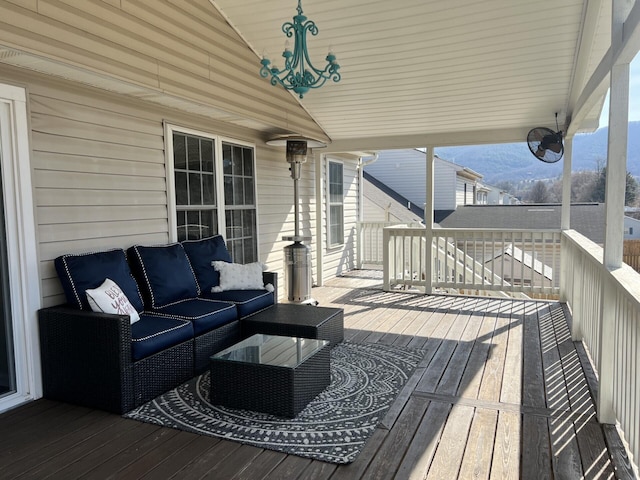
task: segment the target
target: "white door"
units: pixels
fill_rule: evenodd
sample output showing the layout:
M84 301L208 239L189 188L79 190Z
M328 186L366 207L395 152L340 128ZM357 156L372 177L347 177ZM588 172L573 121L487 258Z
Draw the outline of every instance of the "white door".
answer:
M25 88L0 84L0 303L0 412L27 401L41 396L41 387L37 325L37 311L41 302L40 295L31 174L28 140L28 130Z

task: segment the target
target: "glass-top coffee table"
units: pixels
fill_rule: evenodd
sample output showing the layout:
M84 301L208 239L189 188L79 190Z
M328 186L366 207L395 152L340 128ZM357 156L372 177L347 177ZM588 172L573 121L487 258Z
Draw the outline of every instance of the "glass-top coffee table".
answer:
M210 371L211 375L210 402L228 407L263 412L283 417L293 418L316 396L330 384L330 349L329 342L325 340L256 334L210 357Z

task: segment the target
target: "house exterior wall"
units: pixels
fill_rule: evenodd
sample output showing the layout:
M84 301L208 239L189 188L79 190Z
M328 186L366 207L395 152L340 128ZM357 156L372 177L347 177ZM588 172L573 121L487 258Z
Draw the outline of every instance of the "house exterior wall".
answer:
M283 275L282 235L294 235L293 187L283 149L265 145L265 131L295 132L322 140L328 137L291 94L258 77L259 59L208 0L184 2L69 2L43 1L0 1L0 48L11 49L11 55L1 55L0 81L27 87L31 129L32 161L43 307L64 301L52 259L64 253L170 241L167 189L168 172L165 163L163 122L255 145L259 257L271 269ZM315 237L311 245L314 265L318 260L316 244L317 234L316 164L320 155L306 164L299 183L300 197L301 235ZM357 206L353 194L356 158L345 159L345 186L350 185L345 202L345 246L330 253L341 258L341 250L348 250L347 258L352 259ZM338 269L329 258L330 276ZM352 260L342 264L346 268L354 265Z
M454 210L456 206L457 193L456 188L456 173L455 168L447 163L435 157L434 162L434 210Z
M254 144L256 149L257 230L259 259L283 278L283 247L290 242L282 241L282 235L294 235L293 183L283 149L266 146L257 132L129 99L94 89L10 68L0 74L0 81L27 86L30 115L33 183L39 254L39 266L43 307L63 303L63 293L52 261L61 254L104 250L117 247L126 248L134 244L161 244L170 241L168 217L167 175L173 175L165 167L164 122ZM345 167L345 246L333 249L325 264L325 275L329 277L354 266L357 205L357 180L356 159L343 159ZM321 159L319 154L304 166L299 183L301 234L315 238L311 244L314 269L317 261L315 163Z
M322 188L325 192L327 188L327 173L329 160L343 163L344 224L344 245L336 247L329 247L327 222L328 202L328 195L324 195L323 207L321 212L323 229L322 235L323 241L323 282L352 269L356 268L357 228L359 205L359 175L356 158L349 161L348 157L331 156L327 156L322 166ZM320 154L315 156L319 158Z
M296 132L316 138L327 138L322 130L293 97L283 89L270 86L268 80L258 77L259 59L208 0L193 0L182 2L131 1L127 0L99 1L93 0L70 2L54 0L21 0L17 1L0 1L0 45L36 55L37 59L26 57L15 51L0 57L0 61L37 70L46 68L40 58L53 60L57 66L46 66L67 79L73 74L81 81L96 85L108 78L112 86L117 80L128 94L167 103L188 100L198 109L216 115L218 119L251 127L259 125L288 131L293 125Z
M419 151L403 149L405 150L390 150L381 152L378 160L373 163L366 166L365 171L369 173L377 179L403 196L413 203L421 208L424 206L426 195L426 157L424 153Z
M640 239L640 220L631 217L625 216L624 219L624 239L627 240L636 239Z
M164 155L163 121L169 118L174 124L256 144L256 174L259 244L259 258L272 269L282 274L281 235L293 232L292 182L289 177L288 166L279 150L267 147L250 131L222 125L213 125L205 119L137 105L98 92L76 88L60 88L49 83L32 83L29 87L31 112L34 190L39 238L43 302L44 306L63 302L62 292L53 266L53 258L65 253L101 250L116 247L126 248L134 244L159 244L169 241L167 179ZM305 234L311 235L313 222L313 176L307 172L300 181L301 209Z

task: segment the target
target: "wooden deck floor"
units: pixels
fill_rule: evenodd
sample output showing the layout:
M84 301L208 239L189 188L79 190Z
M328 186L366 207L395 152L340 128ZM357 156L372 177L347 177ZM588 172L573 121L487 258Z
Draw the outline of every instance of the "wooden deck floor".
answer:
M593 402L596 380L580 345L572 343L562 306L556 303L518 301L434 295L430 296L382 292L380 278L375 272L361 271L333 280L325 287L312 290L322 306L342 306L345 310L345 335L351 341L403 345L426 350L426 356L354 464L338 466L231 442L141 423L98 411L45 400L41 400L0 415L0 478L102 478L323 479L339 480L399 478L434 479L518 479L635 478L615 428L597 424Z

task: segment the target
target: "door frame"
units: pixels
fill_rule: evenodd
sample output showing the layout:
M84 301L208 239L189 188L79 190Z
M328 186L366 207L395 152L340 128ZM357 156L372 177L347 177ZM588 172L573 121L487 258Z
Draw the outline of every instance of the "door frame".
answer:
M0 83L0 142L2 169L9 277L9 285L11 304L16 382L16 392L0 399L0 413L27 401L41 397L42 393L39 340L37 324L37 312L41 304L39 269L34 202L29 141L29 126L27 110L27 93L25 88Z

